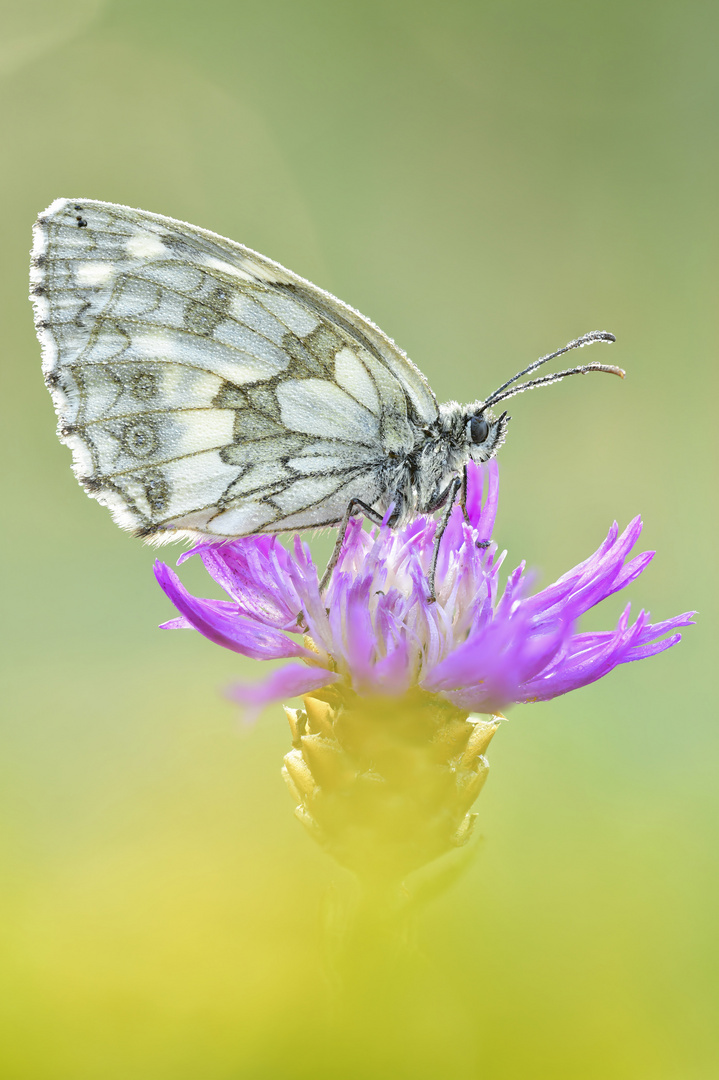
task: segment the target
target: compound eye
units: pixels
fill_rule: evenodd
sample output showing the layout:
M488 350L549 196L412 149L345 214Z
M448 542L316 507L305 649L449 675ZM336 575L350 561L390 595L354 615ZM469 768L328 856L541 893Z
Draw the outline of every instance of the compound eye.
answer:
M473 416L470 422L470 440L476 445L484 443L489 435L489 424L482 416Z

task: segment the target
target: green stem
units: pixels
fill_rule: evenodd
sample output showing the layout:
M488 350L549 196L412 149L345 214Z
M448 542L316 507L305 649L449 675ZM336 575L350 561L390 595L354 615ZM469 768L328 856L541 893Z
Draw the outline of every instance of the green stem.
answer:
M413 919L409 897L401 881L387 878L365 878L355 882L354 896L339 895L339 889L334 889L325 908L324 928L328 963L336 982L347 992L360 994L376 985L378 979L384 980L401 973L413 951Z

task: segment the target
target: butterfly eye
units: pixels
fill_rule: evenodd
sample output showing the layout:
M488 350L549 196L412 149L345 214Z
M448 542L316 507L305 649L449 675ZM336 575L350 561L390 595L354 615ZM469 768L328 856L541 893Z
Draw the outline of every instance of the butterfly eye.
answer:
M489 434L489 424L483 417L473 416L470 422L470 429L469 431L471 442L477 445L485 442Z

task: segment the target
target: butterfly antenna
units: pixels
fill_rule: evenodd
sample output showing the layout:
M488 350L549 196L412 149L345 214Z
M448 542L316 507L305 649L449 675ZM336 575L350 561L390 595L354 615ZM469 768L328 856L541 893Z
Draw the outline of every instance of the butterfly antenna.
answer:
M613 343L617 339L610 332L594 331L573 340L563 347L537 360L505 382L490 395L483 404L483 408L488 408L500 401L519 393L531 387L552 384L570 375L598 371L602 371L615 374L623 378L626 374L622 369L613 365L593 364L581 366L514 386L517 381L546 363L570 351L598 341ZM511 387L515 388L505 393Z

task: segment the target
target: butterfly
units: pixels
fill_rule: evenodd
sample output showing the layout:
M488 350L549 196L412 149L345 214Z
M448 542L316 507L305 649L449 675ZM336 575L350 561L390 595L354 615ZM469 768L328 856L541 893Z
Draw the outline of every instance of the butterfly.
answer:
M130 207L86 199L58 199L37 218L31 262L31 293L45 376L59 419L58 436L72 450L74 474L90 496L109 508L118 525L155 544L179 538L221 539L340 525L337 544L324 582L338 559L349 518L360 511L373 521L400 525L416 514L445 510L437 534L429 588L433 592L437 550L453 504L462 496L466 464L491 459L505 440L509 416L493 414L492 406L524 390L592 370L625 375L619 367L593 363L520 383L521 378L563 353L596 341L615 341L609 332L591 332L529 365L483 400L439 405L426 379L400 348L371 321L335 297L253 250L193 225Z

